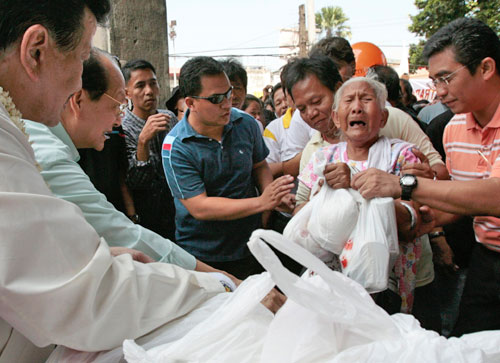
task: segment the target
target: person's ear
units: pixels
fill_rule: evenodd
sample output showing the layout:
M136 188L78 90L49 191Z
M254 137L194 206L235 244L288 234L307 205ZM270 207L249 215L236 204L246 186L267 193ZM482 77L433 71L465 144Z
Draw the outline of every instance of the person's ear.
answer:
M31 80L35 81L39 79L41 70L42 63L47 59L47 54L50 48L51 44L50 45L51 40L46 28L39 24L37 24L28 28L25 32L21 40L20 49L20 62L22 66Z
M496 64L494 60L490 57L486 57L481 61L480 65L480 69L482 76L484 80L488 80L496 74Z
M334 112L336 111L332 109L332 113L331 113L333 121L336 127L340 130L341 128L340 123L340 119L339 121L337 112Z
M79 116L82 111L82 104L84 100L85 95L83 89L81 89L73 94L69 99L68 101L68 105L73 113L77 116Z
M389 114L389 113L387 109L388 108L384 108L382 112L382 117L380 129L382 129L387 123L388 118Z
M187 107L188 108L192 111L195 109L194 104L194 99L188 96L189 97L185 97L185 104Z

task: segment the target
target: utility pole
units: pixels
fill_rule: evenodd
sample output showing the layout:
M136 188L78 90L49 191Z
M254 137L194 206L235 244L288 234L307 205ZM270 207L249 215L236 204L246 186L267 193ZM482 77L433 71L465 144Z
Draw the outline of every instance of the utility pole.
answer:
M168 30L166 12L166 4L165 0L112 0L113 7L113 11L110 16L110 34L111 52L119 57L122 61L126 61L134 59L145 59L152 63L156 69L161 91L160 96L160 105L164 103L170 93L169 71L168 58Z
M302 57L306 57L307 55L307 33L305 21L305 7L303 4L299 6L299 56Z
M316 24L315 19L314 4L314 0L307 0L307 24L308 40L309 50L315 42L316 40Z
M170 31L169 36L172 42L172 48L174 56L174 57L172 57L173 80L173 87L177 87L177 79L175 63L175 44L176 33L175 28L177 24L176 25L176 20L172 20L170 23Z

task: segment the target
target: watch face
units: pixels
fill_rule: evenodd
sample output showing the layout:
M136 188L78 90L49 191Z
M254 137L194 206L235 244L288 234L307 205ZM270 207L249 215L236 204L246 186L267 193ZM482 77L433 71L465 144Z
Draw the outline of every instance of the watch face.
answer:
M414 184L415 180L414 176L410 175L406 175L402 177L401 180L402 185L406 186L410 186Z

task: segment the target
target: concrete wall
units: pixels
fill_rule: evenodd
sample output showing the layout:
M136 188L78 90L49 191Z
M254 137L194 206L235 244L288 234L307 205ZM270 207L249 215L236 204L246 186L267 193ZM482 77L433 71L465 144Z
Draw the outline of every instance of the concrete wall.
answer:
M169 77L168 71L169 67L168 56L168 31L166 13L166 4L165 0L112 0L113 8L109 23L109 40L110 46L109 51L113 54L117 55L123 63L129 60L138 58L145 59L152 63L156 69L159 82L161 88L160 103L160 108L164 108L164 103L169 95ZM104 41L106 37L101 35L101 39Z

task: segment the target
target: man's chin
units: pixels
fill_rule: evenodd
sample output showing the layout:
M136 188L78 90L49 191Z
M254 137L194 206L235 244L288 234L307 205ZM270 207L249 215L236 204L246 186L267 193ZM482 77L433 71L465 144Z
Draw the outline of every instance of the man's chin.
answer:
M156 101L146 101L143 105L143 109L150 112L154 112L157 110L158 102Z
M54 127L58 125L61 121L60 117L56 117L50 118L50 117L45 119L45 118L40 121L41 120L32 120L38 122L39 122L43 124L48 127Z

